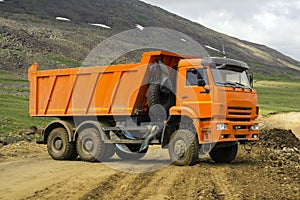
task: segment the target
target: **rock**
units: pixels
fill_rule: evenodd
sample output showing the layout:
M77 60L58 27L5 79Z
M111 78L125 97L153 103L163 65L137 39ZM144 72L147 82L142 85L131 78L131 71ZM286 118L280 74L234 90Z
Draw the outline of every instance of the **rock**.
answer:
M300 162L299 157L298 155L294 155L290 157L289 160L295 162Z
M281 150L288 153L290 153L294 152L294 149L293 148L285 147Z
M269 158L273 161L279 160L278 159L278 158L276 154L272 153L269 155Z

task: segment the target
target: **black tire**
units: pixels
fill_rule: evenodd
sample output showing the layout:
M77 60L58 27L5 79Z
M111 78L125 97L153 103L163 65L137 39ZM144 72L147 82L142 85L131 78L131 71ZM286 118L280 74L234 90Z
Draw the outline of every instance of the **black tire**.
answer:
M105 145L104 143L105 148L104 155L103 154L103 159L106 160L110 158L116 153L116 149L114 144L110 144L106 143Z
M175 98L173 92L167 88L163 87L161 90L161 86L158 84L150 84L148 90L148 94L147 96L149 108L157 104L161 105L167 110L174 104Z
M229 147L213 148L210 152L209 154L212 160L217 163L231 163L235 158L237 154L238 150L238 144L234 144L234 145Z
M198 162L199 158L199 145L198 140L196 134L192 132L189 130L181 129L183 130L178 130L173 133L170 139L170 142L168 146L170 158L172 163L179 166L192 165L196 164Z
M80 131L77 141L77 146L76 144L78 154L82 160L91 162L98 161L103 161L114 154L114 152L108 152L111 150L108 145L112 145L110 144L105 144L102 139L100 133L97 129L93 128L86 128Z
M60 128L56 128L51 131L47 139L47 149L49 154L53 159L58 160L71 160L76 159L77 155L77 154L74 142L69 142L69 137L67 132L65 128L59 127Z
M144 150L141 152L137 153L136 150L137 152L140 148L140 145L127 145L128 148L132 151L134 152L132 153L127 153L122 151L116 147L116 154L123 160L138 160L145 156L148 150L148 147Z

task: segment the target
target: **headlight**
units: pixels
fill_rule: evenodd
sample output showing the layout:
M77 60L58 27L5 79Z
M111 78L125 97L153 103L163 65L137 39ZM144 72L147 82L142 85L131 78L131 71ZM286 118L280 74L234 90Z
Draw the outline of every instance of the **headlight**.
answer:
M250 129L250 130L254 131L259 130L259 125L257 124L253 125L252 125Z
M227 130L227 124L217 124L217 130L219 131L223 130Z

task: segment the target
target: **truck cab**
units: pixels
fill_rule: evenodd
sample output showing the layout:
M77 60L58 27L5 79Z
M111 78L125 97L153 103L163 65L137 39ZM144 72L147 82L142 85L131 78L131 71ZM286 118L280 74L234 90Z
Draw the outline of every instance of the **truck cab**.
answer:
M171 115L173 115L184 112L189 118L193 119L197 130L200 143L213 143L222 141L241 141L239 142L253 141L258 139L258 124L255 119L258 117L259 110L256 91L252 88L245 71L250 69L245 63L227 58L205 58L201 59L183 60L179 63L178 72L181 77L177 79L177 88L176 92L177 97L176 106L171 109Z

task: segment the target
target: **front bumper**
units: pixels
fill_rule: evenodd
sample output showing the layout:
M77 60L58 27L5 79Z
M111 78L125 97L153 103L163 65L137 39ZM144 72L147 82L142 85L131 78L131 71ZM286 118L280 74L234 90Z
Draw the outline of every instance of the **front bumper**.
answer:
M206 144L210 143L227 142L251 142L258 141L259 139L259 130L255 128L257 127L259 123L254 120L248 121L238 121L218 120L211 120L213 121L200 122L199 126L200 126L198 133L200 143ZM217 127L220 129L220 127L222 127L226 130L218 130ZM224 127L219 125L224 124Z

